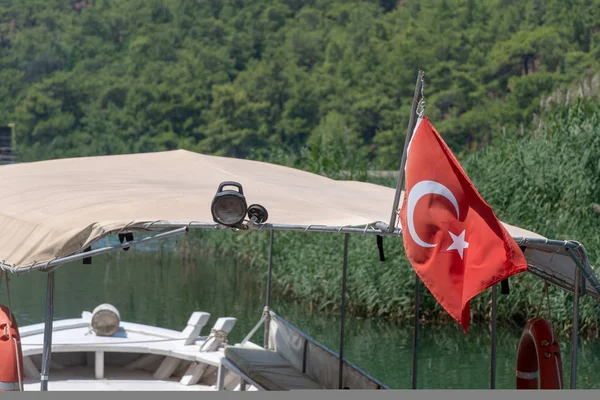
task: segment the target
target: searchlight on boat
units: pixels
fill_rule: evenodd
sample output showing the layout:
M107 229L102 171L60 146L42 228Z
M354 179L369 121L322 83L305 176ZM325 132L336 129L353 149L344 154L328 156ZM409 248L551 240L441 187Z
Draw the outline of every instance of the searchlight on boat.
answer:
M115 307L109 304L101 304L93 310L90 324L92 329L97 336L112 336L118 331L120 323L120 313Z
M231 227L237 227L242 223L246 215L247 209L247 205L243 191L242 185L236 182L227 181L220 184L211 204L211 213L214 221L219 224ZM227 186L235 186L239 191L231 190L223 190Z
M268 213L265 207L259 204L252 204L248 208L241 183L231 181L227 181L220 184L211 204L211 212L214 222L228 227L241 228L246 214L251 222L255 224L261 224L266 222L268 218ZM239 190L223 190L227 186L233 186Z

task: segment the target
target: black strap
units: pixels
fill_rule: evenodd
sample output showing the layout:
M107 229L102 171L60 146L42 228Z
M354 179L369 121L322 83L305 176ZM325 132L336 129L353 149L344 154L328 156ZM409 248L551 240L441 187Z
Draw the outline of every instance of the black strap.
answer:
M85 265L93 264L92 263L92 257L87 257L82 259L83 263ZM84 250L84 252L88 252L92 250L92 248L93 247L89 246Z
M383 236L378 235L377 238L377 244L379 252L380 261L385 261L384 251L383 246Z
M507 278L501 281L501 294L506 295L507 295L510 293L509 282L508 278ZM524 246L519 246L524 255L526 248L525 246Z
M118 236L120 243L124 243L125 241L130 242L134 240L134 237L132 233L130 231L129 233L123 234L119 233ZM125 251L127 251L131 248L129 247L124 247L123 250Z
M501 294L506 295L508 295L510 292L509 283L508 278L501 281Z

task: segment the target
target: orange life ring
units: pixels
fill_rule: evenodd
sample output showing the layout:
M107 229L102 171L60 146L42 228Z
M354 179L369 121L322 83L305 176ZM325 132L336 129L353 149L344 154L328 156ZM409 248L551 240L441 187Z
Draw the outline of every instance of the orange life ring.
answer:
M541 318L534 318L527 323L521 338L518 349L516 376L516 385L517 389L563 389L563 379L562 360L559 345L555 338L552 327L551 322Z
M16 321L8 308L4 305L0 305L0 392L5 391L20 391L22 387L23 367L23 359L20 338Z

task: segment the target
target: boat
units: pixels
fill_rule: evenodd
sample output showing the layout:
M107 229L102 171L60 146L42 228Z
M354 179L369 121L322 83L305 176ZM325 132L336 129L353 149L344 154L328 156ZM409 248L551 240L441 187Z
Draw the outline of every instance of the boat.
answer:
M403 233L397 225L398 205L403 195L401 183L395 189L363 182L338 181L292 168L263 162L207 155L184 150L162 152L69 158L0 166L0 180L6 189L0 197L0 261L8 293L10 275L47 274L45 322L19 328L22 362L17 356L19 375L17 381L5 383L1 390L131 390L266 391L338 389L390 389L384 384L344 358L344 332L347 258L350 235L371 235L381 247L384 238L399 244ZM181 332L122 320L118 309L110 304L101 304L94 310L83 310L80 318L54 321L53 310L55 270L65 266L90 268L96 256L189 233L191 229L226 230L239 233L264 231L270 235L266 304L256 325L240 343L228 343L228 336L235 325L235 316L221 316L207 333L208 310L194 310ZM343 280L341 289L340 348L335 352L309 336L277 314L270 304L273 247L277 231L309 232L344 236ZM574 293L571 363L571 388L576 384L579 298L586 295L600 301L600 284L583 245L575 240L556 240L504 222L504 227L519 245L528 263L528 272L546 283ZM419 280L415 284L415 330L413 344L413 387L416 389L419 315ZM492 292L492 332L490 388L495 388L496 285ZM251 340L261 325L266 328L262 342ZM119 238L117 244L101 245L108 236Z
M110 304L102 304L95 310L83 311L80 318L54 321L52 314L54 273L57 268L92 263L95 256L186 233L191 229L221 229L270 232L270 252L278 230L344 235L346 252L350 234L399 238L401 233L397 227L390 231L383 221L392 207L395 189L361 182L337 181L286 167L260 162L205 155L182 150L155 153L75 158L0 166L0 179L12 190L0 198L0 247L6 284L9 274L47 273L48 279L46 322L19 328L23 355L23 390L235 390L352 389L389 389L385 384L370 376L343 357L343 346L335 353L296 328L270 308L269 299L256 326L241 343L228 344L227 336L235 326L235 316L221 316L209 330L205 325L211 315L204 311L194 311L182 332L120 320L120 312ZM529 265L529 272L554 285L575 293L599 298L600 285L587 259L585 248L577 242L548 239L531 231L503 224L523 249ZM234 211L236 199L256 202L247 207L243 222L230 219L216 222L212 213L220 201ZM263 343L250 340L262 323L267 327ZM113 234L121 240L116 244L102 246L102 239Z
M0 178L14 189L0 203L7 211L0 216L0 231L13 233L0 238L5 283L11 274L48 273L46 318L44 323L19 327L23 357L23 390L178 390L280 390L286 388L321 389L338 386L339 356L279 316L267 304L255 327L241 343L229 344L227 338L236 323L235 316L221 316L211 328L205 326L210 316L205 310L193 311L186 326L180 332L121 320L119 311L112 304L102 304L95 310L83 310L80 318L54 321L53 314L54 271L66 265L93 264L95 256L185 234L192 229L264 230L274 236L276 230L372 234L381 232L371 224L382 212L369 209L369 202L375 201L380 209L389 209L393 198L392 189L366 183L337 181L291 168L261 162L205 155L183 150L164 152L64 159L7 165L0 168ZM251 361L244 370L232 357L247 357L249 349L267 355L277 366L271 380L254 374ZM351 388L388 388L345 359L343 365L343 386ZM256 202L244 208L244 221L230 221L231 212L216 222L215 206L236 208L231 199ZM258 344L249 339L264 324L267 336ZM107 236L116 236L115 244L104 245ZM276 219L277 224L265 224L266 218ZM33 197L26 195L33 189L40 194ZM283 358L297 361L288 366Z

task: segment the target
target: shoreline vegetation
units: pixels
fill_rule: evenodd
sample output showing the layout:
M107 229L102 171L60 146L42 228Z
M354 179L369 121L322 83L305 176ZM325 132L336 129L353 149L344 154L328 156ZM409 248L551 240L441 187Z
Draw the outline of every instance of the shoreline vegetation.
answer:
M579 240L586 247L592 266L600 263L600 216L592 206L600 197L600 103L589 99L581 99L554 108L533 135L520 139L505 137L494 145L461 158L461 164L479 191L501 220L533 231L551 238ZM369 318L382 318L398 323L412 323L414 318L414 271L405 258L401 238L384 238L385 262L380 262L375 238L355 235L350 237L347 310L355 316ZM340 297L343 235L289 232L275 232L272 293L321 311L336 311ZM261 277L266 276L268 232L199 232L191 234L189 245L200 253L210 250L220 257L235 258L246 271ZM498 295L498 323L522 329L528 319L536 315L542 297L543 281L526 273L510 277L510 295ZM559 335L571 335L572 294L550 285L550 316ZM597 337L599 309L587 295L580 301L580 325L582 338ZM454 323L422 285L421 321L430 325ZM489 324L491 291L487 290L471 301L472 322ZM395 186L395 179L378 179L376 183ZM544 299L540 312L540 316L548 317L548 307Z
M369 170L398 170L418 69L425 70L426 112L465 169L472 182L501 220L558 239L577 239L586 246L592 266L600 263L600 202L600 10L595 2L549 0L356 0L79 0L4 0L0 9L0 125L13 124L19 161L185 149L208 154L255 159L295 167L336 179L362 180L394 187L395 178L370 176ZM380 264L375 238L351 237L347 308L355 315L412 323L415 278L412 268L404 259L402 240L384 240L386 261ZM320 309L332 309L339 297L342 249L341 235L276 234L273 291ZM265 275L267 235L260 233L228 235L214 232L188 236L203 249L240 260L250 273ZM498 322L521 327L537 310L543 285L528 275L510 278L511 295L498 297ZM573 296L554 288L550 291L552 318L561 334L569 332ZM588 297L581 300L581 334L594 337L599 314ZM452 321L424 289L421 313L425 321ZM471 301L473 320L489 320L489 292Z

